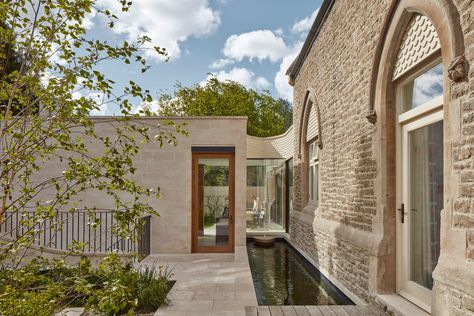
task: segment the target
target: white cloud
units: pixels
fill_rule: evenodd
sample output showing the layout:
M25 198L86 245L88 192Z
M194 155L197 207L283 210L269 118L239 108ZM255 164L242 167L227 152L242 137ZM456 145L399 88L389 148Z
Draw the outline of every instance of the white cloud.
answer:
M279 97L289 100L291 103L293 100L293 87L289 85L287 76L286 75L286 71L297 56L304 42L298 42L292 47L292 51L288 55L284 57L280 65L279 70L275 76L274 81L276 91Z
M139 114L140 111L145 109L149 110L154 113L158 113L159 109L158 101L155 100L151 102L142 102L133 109L132 110L132 114Z
M191 37L200 37L209 34L215 30L220 23L220 18L219 13L210 7L208 0L138 0L134 1L129 12L122 12L118 1L114 0L100 0L100 3L115 13L119 18L113 30L116 33L125 35L128 40L133 40L140 36L145 35L149 36L153 42L148 48L152 48L152 46L159 46L164 48L168 51L170 59L174 59L179 58L181 52L180 43L185 41ZM162 59L155 53L151 51L147 54Z
M284 33L283 28L277 28L279 29L274 30L274 32L276 35L281 37L281 35L282 37Z
M230 59L226 58L222 58L215 61L209 66L209 68L214 69L219 69L223 68L228 65L235 63L235 60Z
M310 16L309 16L297 22L291 27L291 31L294 33L307 33L310 29L318 13L319 9L318 7Z
M239 83L248 88L259 90L268 89L271 85L269 81L263 77L254 75L255 73L245 68L234 68L228 72L224 71L220 71L217 73L209 75L208 79L211 77L215 77L221 81L231 80ZM205 82L200 83L205 85Z
M240 61L247 57L251 62L255 59L259 61L267 59L273 62L276 62L288 54L288 48L283 39L270 30L258 30L237 35L231 35L226 41L223 51L225 57Z
M86 14L84 19L82 21L81 25L87 30L92 29L94 26L94 21L93 21L95 17L97 12L95 10L91 10L91 12Z
M427 102L439 96L443 95L443 69L441 63L435 67L424 73L418 77L414 80L413 97L413 107L418 106Z
M103 102L105 102L105 97L103 93L97 92L95 93L89 93L88 98L95 102L97 106L95 109L91 110L89 114L93 116L105 115L108 108L108 104Z

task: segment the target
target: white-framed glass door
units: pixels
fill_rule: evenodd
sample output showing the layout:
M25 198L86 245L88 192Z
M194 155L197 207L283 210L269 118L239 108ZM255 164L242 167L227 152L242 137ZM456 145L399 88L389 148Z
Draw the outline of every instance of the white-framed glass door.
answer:
M437 263L440 246L440 213L443 207L443 112L439 111L402 126L402 184L401 201L397 216L401 239L399 273L400 271L399 293L429 311L431 305L432 273Z
M431 301L433 282L432 273L437 264L440 250L440 217L443 206L444 178L443 116L442 65L438 63L415 74L400 84L398 96L398 104L399 108L397 136L397 213L396 217L397 249L397 292L417 305L429 312L431 311Z

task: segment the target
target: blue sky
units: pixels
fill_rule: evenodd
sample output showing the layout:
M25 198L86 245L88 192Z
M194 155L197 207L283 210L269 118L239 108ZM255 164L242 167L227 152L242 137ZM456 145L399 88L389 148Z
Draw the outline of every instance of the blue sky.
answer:
M87 21L90 36L101 38L107 37L110 41L131 40L144 33L153 39L153 44L166 48L169 52L170 60L166 63L159 58L150 55L148 59L152 67L146 74L141 74L137 67L108 64L102 66L102 70L119 84L133 80L153 92L157 98L161 91L172 92L177 81L186 86L205 81L210 72L222 80L229 79L235 80L250 88L259 90L268 89L274 97L282 97L291 100L291 89L288 85L284 73L298 52L313 21L321 1L294 0L135 0L129 13L119 14L120 19L113 31L108 30L101 18L90 16ZM117 109L104 107L92 114L115 114ZM113 9L117 0L99 0L103 5Z

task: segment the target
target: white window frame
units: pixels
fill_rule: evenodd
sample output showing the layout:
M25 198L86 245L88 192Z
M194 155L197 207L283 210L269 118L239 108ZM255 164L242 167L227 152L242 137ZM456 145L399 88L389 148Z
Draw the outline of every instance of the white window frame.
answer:
M308 143L308 199L309 203L314 204L318 204L319 200L320 188L319 155L319 151L318 140Z

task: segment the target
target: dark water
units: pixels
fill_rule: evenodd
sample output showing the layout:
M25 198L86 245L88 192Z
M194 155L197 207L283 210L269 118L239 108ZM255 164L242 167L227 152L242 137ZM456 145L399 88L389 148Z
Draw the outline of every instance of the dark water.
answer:
M316 269L301 256L289 245L284 241L277 241L273 247L261 247L257 246L252 242L247 242L247 249L253 281L259 305L346 305L354 303L339 290Z

